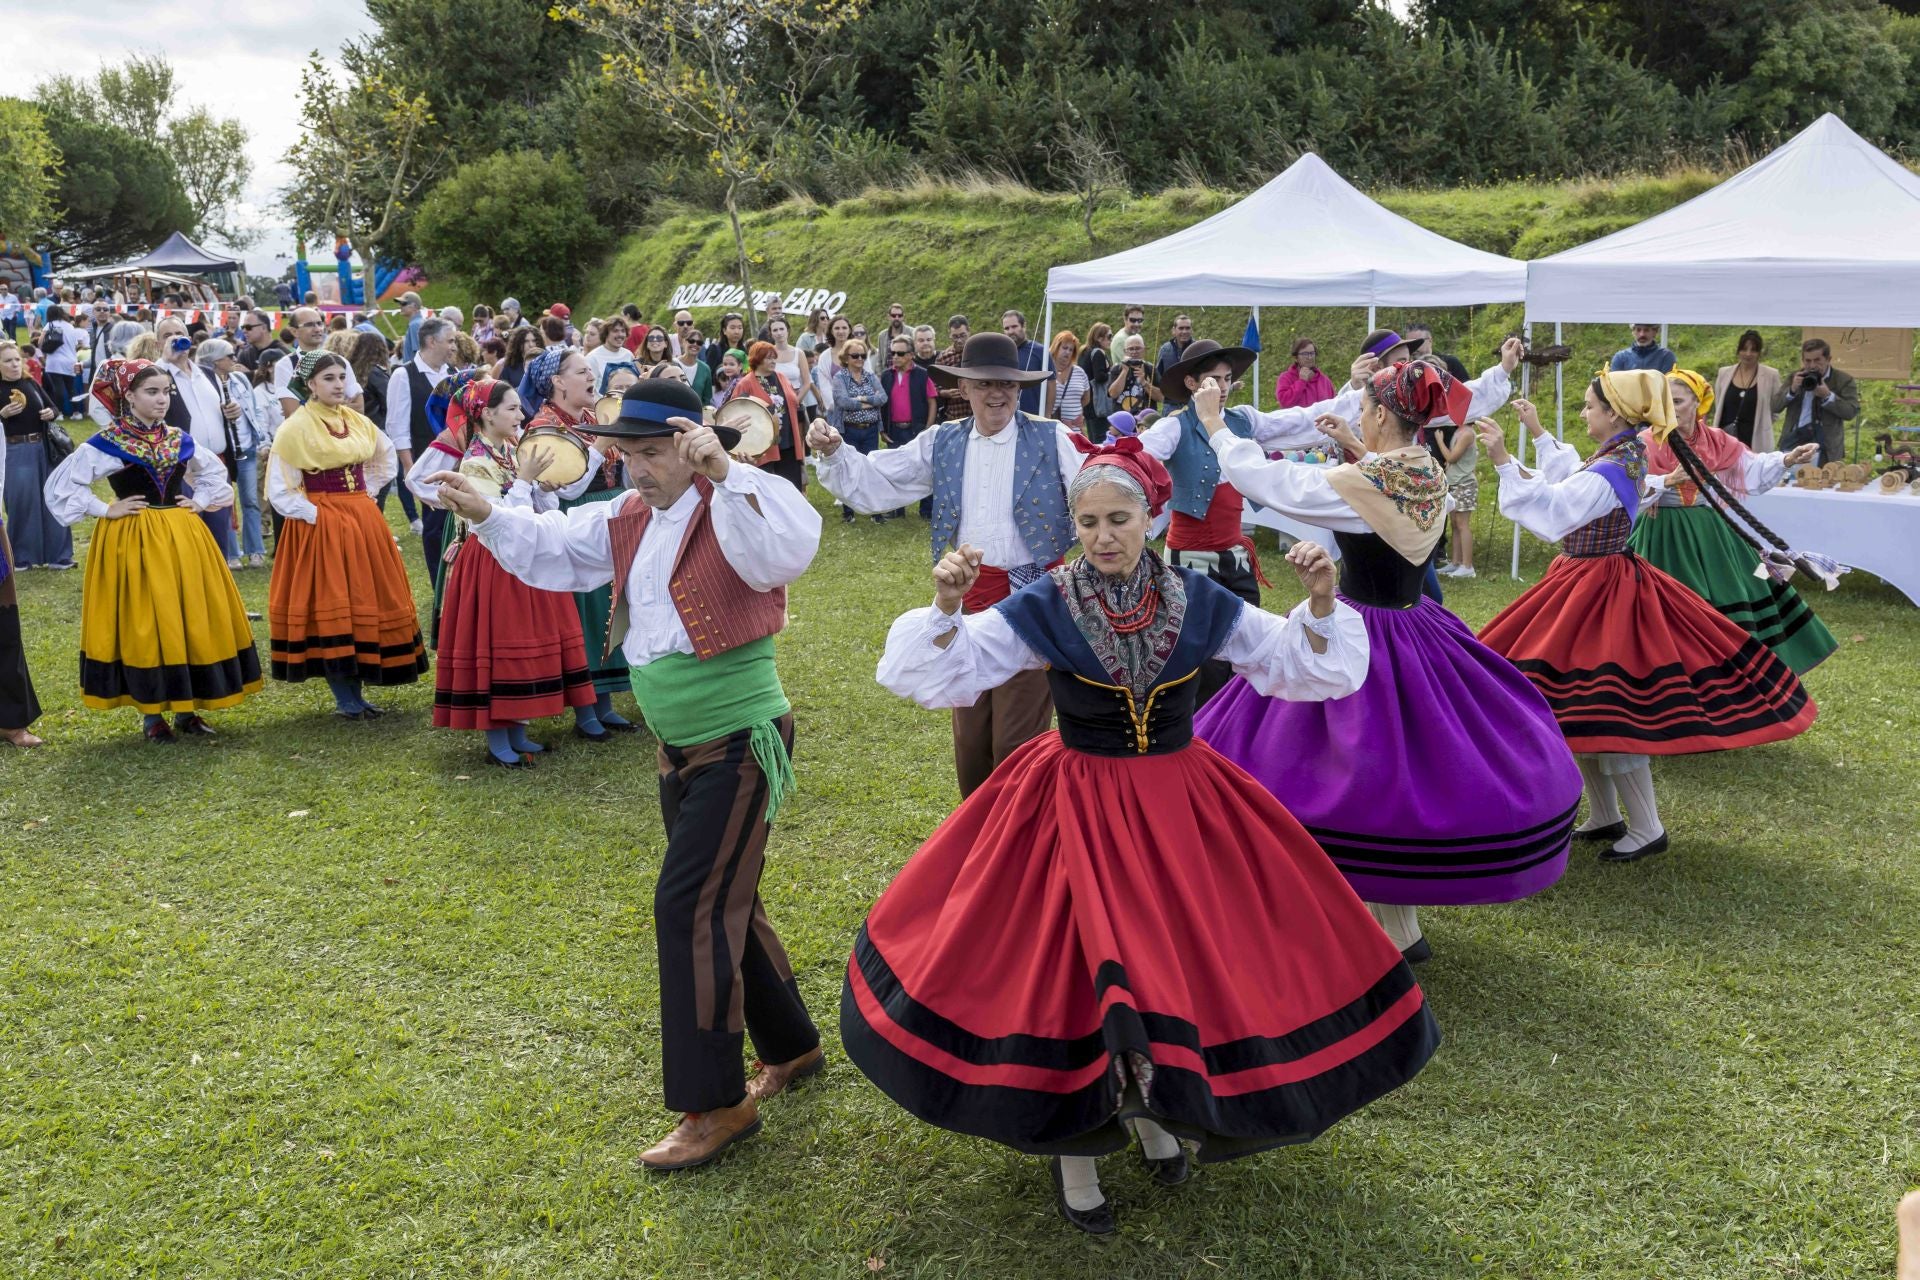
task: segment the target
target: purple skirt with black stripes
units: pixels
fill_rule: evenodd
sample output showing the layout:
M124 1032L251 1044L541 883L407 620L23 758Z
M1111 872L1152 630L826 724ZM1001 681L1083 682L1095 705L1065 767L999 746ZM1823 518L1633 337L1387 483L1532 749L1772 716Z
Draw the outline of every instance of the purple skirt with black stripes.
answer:
M1425 597L1409 609L1353 604L1365 621L1371 648L1370 671L1359 692L1334 701L1292 702L1262 696L1237 678L1196 715L1195 732L1266 787L1312 834L1364 901L1400 905L1461 905L1512 901L1547 888L1563 874L1582 783L1566 741L1545 699L1514 665L1479 642L1456 616Z

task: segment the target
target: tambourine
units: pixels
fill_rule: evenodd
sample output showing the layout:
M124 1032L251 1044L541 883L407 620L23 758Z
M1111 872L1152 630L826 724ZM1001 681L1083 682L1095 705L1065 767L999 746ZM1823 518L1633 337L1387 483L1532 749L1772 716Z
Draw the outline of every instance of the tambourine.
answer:
M743 396L729 401L720 407L715 415L714 425L734 428L741 433L739 442L731 452L733 456L744 459L755 458L773 448L777 439L778 426L772 410L757 400Z
M537 482L563 488L576 482L586 475L591 463L589 451L570 431L554 427L537 427L525 432L515 450L516 466L523 473L528 472L535 457L547 458L547 465L537 478Z
M593 408L594 419L602 426L610 425L618 420L623 398L620 393L612 393L599 397Z

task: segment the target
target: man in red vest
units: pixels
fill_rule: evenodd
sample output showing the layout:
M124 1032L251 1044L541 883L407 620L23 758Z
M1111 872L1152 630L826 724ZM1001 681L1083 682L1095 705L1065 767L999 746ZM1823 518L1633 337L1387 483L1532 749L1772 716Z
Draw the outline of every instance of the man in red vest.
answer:
M669 835L653 902L661 997L665 1101L684 1116L672 1133L639 1157L647 1168L663 1172L703 1164L760 1127L757 1105L824 1065L818 1032L800 998L786 955L757 893L770 823L792 789L793 715L775 669L772 636L786 624L786 586L807 569L819 546L821 517L786 480L729 458L739 432L701 425L702 407L689 385L674 379L645 379L626 390L617 421L595 428L624 458L634 490L612 501L541 514L492 505L456 473L435 475L443 502L459 513L504 568L532 586L559 591L585 591L613 584L608 646L620 644L630 664L635 699L659 740L661 812ZM749 1082L743 1060L743 1033L751 1033L762 1070Z

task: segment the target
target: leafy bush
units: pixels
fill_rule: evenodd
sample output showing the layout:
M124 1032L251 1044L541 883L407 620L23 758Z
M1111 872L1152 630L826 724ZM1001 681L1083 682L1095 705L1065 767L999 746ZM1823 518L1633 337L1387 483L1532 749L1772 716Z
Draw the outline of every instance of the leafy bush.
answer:
M575 297L586 266L607 241L600 224L590 215L584 181L567 156L518 151L499 152L462 166L433 189L419 207L414 226L415 240L430 271L459 281L484 296L517 293L537 299Z

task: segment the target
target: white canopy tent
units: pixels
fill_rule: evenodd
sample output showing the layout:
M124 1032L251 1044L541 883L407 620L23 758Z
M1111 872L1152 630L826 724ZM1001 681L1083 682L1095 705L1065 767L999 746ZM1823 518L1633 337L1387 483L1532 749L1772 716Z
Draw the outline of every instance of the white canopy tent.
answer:
M1634 322L1654 317L1663 323L1899 327L1920 325L1920 178L1857 135L1835 116L1828 113L1762 160L1682 205L1614 234L1527 264L1526 308L1529 321Z

